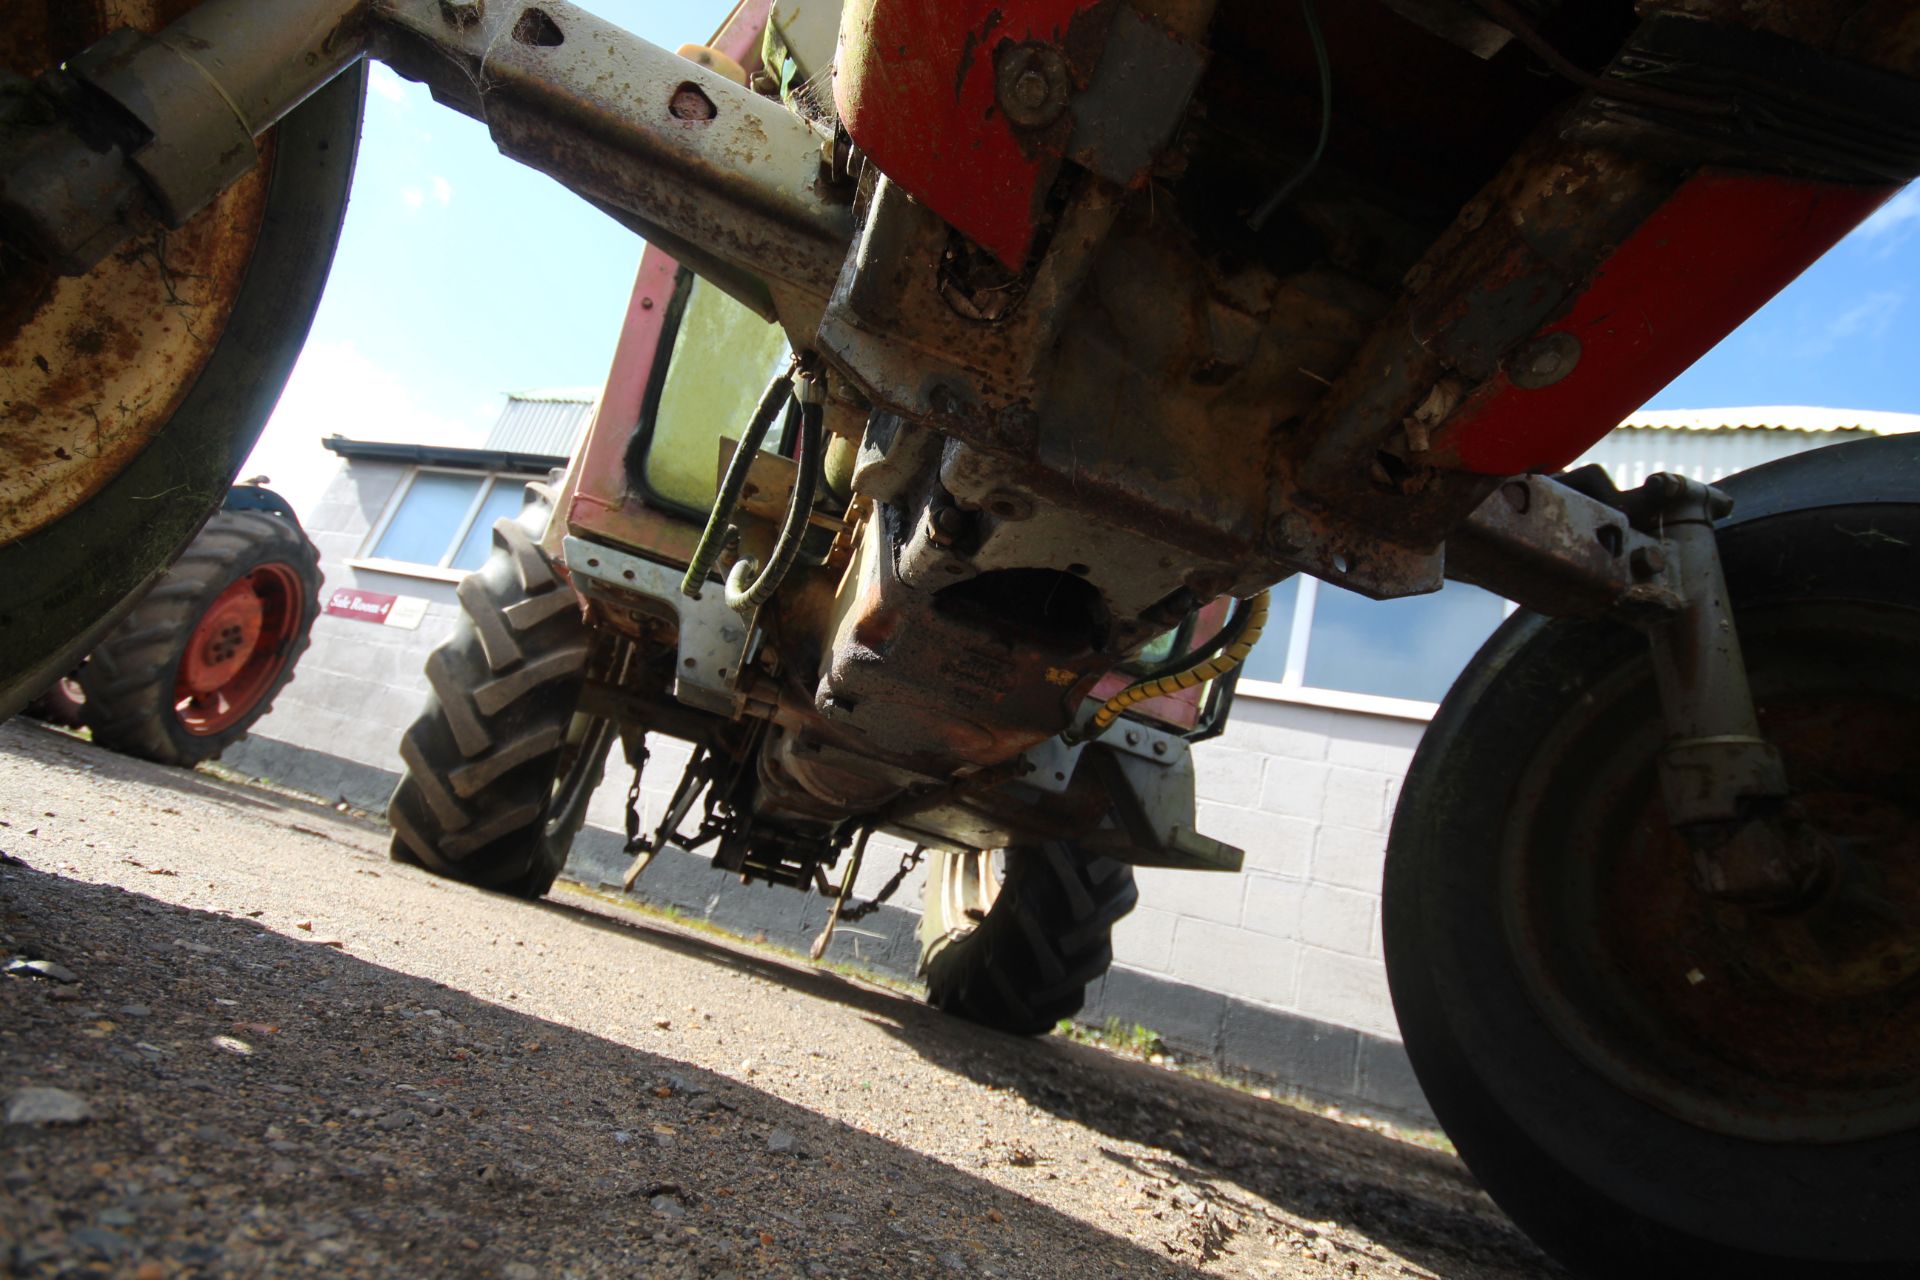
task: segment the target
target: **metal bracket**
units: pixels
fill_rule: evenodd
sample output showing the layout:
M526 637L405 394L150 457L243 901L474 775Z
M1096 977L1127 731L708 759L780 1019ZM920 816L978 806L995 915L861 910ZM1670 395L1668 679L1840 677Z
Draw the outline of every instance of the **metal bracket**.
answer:
M1446 576L1485 588L1550 616L1613 616L1633 623L1673 616L1684 604L1664 540L1636 528L1625 511L1548 476L1525 475L1508 478L1447 541Z
M1732 498L1705 484L1679 475L1655 474L1638 490L1622 494L1600 475L1574 473L1579 487L1542 476L1518 476L1505 481L1448 543L1448 576L1480 585L1548 615L1605 616L1638 625L1647 635L1667 738L1657 761L1667 817L1692 849L1695 880L1704 892L1728 902L1779 906L1797 901L1824 875L1828 855L1787 812L1789 791L1780 754L1762 737L1722 568L1713 524L1731 511Z
M695 600L680 593L680 573L668 566L569 535L562 542L563 561L584 593L622 607L638 607L653 613L669 611L677 621L678 660L673 694L683 704L731 717L740 713L745 702L739 679L748 656L749 625L715 591Z
M1112 798L1114 825L1101 827L1081 838L1084 848L1132 865L1191 870L1237 872L1243 867L1244 850L1203 835L1193 828L1194 807L1190 756L1184 751L1176 758L1183 770L1163 767L1176 761L1139 757L1114 750L1105 741L1085 744L1081 762Z

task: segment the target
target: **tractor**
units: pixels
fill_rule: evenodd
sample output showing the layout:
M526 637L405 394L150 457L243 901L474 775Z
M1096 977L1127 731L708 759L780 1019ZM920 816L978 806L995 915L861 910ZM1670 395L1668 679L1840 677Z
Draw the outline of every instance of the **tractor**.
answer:
M1765 0L847 0L840 8L745 0L708 45L673 54L559 0L161 0L112 6L28 1L0 18L0 335L9 462L0 530L7 691L42 688L185 539L224 489L309 320L351 167L359 64L377 57L648 240L634 311L588 437L459 588L465 620L427 667L435 697L403 740L394 853L442 874L524 896L551 884L614 742L638 766L656 733L693 746L659 827L630 833L637 866L665 845L707 849L725 872L845 897L873 834L900 836L930 861L923 961L934 1003L1006 1031L1041 1030L1101 971L1140 864L1230 873L1240 852L1193 829L1191 745L1228 713L1233 669L1261 630L1266 590L1298 573L1384 600L1471 582L1520 604L1447 695L1406 779L1389 843L1383 928L1396 1013L1422 1089L1476 1177L1528 1232L1581 1275L1796 1275L1920 1265L1920 687L1920 440L1891 438L1810 453L1711 486L1664 474L1629 492L1568 464L1920 172L1920 4Z
M268 713L308 646L320 606L321 572L318 553L288 501L268 487L266 476L237 483L160 581L131 608L76 667L28 705L25 713L48 722L88 731L94 743L164 764L189 767L216 759Z

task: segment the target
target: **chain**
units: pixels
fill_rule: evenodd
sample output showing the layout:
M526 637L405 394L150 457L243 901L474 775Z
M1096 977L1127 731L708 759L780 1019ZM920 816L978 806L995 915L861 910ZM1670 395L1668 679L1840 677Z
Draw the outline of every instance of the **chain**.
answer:
M898 889L908 874L922 862L926 846L917 845L904 856L898 869L874 898L869 901L850 905L842 909L839 916L840 922L850 922L859 920L879 909Z

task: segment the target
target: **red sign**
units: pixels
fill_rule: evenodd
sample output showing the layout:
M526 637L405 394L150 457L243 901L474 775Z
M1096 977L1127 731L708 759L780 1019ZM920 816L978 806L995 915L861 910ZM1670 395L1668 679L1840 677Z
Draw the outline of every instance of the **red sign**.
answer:
M330 615L349 617L366 622L384 625L399 596L365 591L349 587L339 587L332 592L325 605L325 612Z

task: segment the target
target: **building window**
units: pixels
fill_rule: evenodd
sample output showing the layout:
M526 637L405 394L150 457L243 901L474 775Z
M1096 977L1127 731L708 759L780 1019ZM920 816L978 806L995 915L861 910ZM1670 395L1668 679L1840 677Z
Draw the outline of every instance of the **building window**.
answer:
M1249 693L1326 693L1388 699L1415 704L1438 702L1478 648L1512 608L1506 600L1478 588L1450 581L1437 593L1378 602L1303 575L1275 586L1267 627L1243 671L1243 679L1279 688L1249 687Z
M522 509L527 476L416 468L389 505L385 518L370 537L372 559L428 566L455 571L470 571L481 567L491 545L491 530L497 518L517 516Z

